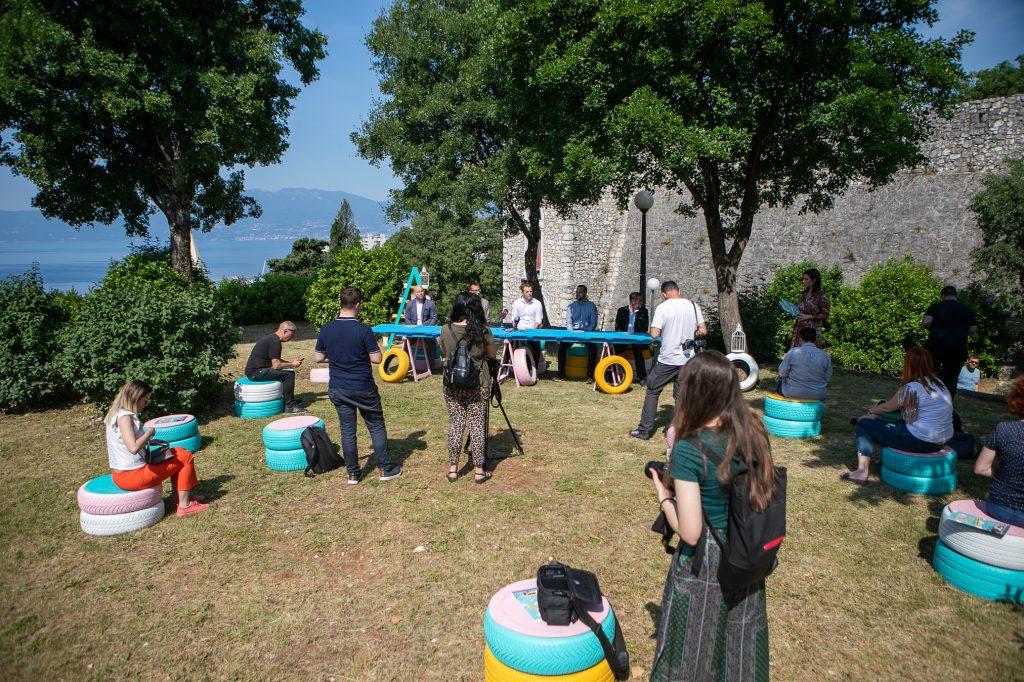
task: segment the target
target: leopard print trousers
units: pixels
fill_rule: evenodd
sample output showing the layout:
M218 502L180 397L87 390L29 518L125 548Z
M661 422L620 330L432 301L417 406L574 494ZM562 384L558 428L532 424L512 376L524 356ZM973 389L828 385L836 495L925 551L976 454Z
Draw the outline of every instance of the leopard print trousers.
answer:
M484 467L484 452L486 435L486 418L490 392L490 385L475 391L457 391L443 386L443 395L450 421L447 442L450 465L459 465L464 430L468 425L471 441L471 454L474 467Z

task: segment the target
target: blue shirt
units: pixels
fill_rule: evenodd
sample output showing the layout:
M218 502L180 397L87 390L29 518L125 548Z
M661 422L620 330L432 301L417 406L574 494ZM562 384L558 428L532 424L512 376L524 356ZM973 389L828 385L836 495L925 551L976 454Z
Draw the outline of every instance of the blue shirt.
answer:
M340 317L327 323L321 328L315 347L316 351L327 355L329 370L329 389L360 391L376 390L369 355L380 350L371 328L356 318L344 318Z
M627 328L627 333L633 333L635 329L636 310L630 310L629 315L629 320Z
M970 370L965 366L961 368L957 381L957 389L961 390L976 391L980 380L980 370L976 369Z
M566 317L566 329L576 331L592 331L596 329L597 319L597 312L596 305L590 300L575 301L568 306Z

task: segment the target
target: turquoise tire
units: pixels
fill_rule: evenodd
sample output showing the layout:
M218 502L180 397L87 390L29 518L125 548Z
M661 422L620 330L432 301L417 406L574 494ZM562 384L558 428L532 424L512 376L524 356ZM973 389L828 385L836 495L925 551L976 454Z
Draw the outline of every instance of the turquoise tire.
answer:
M956 474L934 477L926 477L903 474L892 471L883 464L881 471L881 478L884 483L896 489L911 493L935 495L950 493L956 488L957 480Z
M1016 571L992 566L959 554L951 549L938 539L933 556L933 566L937 572L953 586L965 592L988 600L1003 601L1024 605L1024 571Z
M604 659L604 653L597 637L591 631L568 637L536 637L515 632L500 625L493 620L489 607L485 613L484 630L486 644L499 662L516 671L536 675L567 675L589 669ZM610 609L601 626L609 641L614 640L615 620L614 612Z
M154 437L161 440L174 441L186 439L198 435L199 431L197 420L193 419L183 424L178 424L165 427L155 427L155 433Z
M824 409L824 402L802 402L779 400L766 395L764 409L765 416L781 420L800 422L820 422Z
M277 471L291 471L304 470L307 465L307 461L304 449L280 450L265 448L265 455L266 463L269 469Z
M954 451L947 455L935 456L912 456L886 448L882 448L882 465L891 472L911 476L925 478L937 478L956 474L956 465L957 459Z
M170 447L180 447L185 449L192 453L197 452L202 449L202 441L201 437L197 432L197 434L188 438L172 441L170 441Z
M567 350L567 357L581 357L585 358L588 357L588 349L586 344L572 344Z
M800 438L811 437L820 435L821 429L821 421L794 421L779 419L765 415L763 418L766 428L772 435L783 438Z
M262 430L263 442L266 448L277 450L288 450L301 449L301 444L300 440L302 432L308 427L297 429L282 429L280 430L270 429L269 425ZM325 424L321 419L310 426L314 426L324 428Z
M235 401L235 411L237 416L244 418L264 418L273 416L283 413L284 407L284 402L283 397L275 400L260 402L247 402Z

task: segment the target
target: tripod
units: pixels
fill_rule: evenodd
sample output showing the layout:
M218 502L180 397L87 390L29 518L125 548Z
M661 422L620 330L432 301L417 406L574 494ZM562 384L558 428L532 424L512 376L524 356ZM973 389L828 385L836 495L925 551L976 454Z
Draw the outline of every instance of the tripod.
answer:
M516 449L521 456L526 454L513 427L502 403L502 396L500 387L497 376L497 362L492 360L488 360L491 364L491 372L492 382L490 400L491 398L491 406L497 406L501 411L504 417L515 444ZM490 459L488 455L488 439L485 435L484 452L485 467L488 460ZM464 452L469 453L471 444L471 436L467 434L466 442L464 448ZM488 409L485 421L485 434L489 432L489 419L490 409Z

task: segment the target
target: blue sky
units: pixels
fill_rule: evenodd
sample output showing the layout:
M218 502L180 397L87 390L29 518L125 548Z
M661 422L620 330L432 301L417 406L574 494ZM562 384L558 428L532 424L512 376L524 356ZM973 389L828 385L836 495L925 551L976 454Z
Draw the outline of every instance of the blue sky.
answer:
M358 156L348 136L365 117L378 93L369 55L363 40L374 19L389 2L378 0L306 0L306 23L319 29L329 37L328 58L320 64L321 78L301 93L290 118L290 146L281 163L273 167L245 169L248 187L269 190L293 187L341 190L377 200L387 199L388 190L399 184L387 168L375 168ZM923 28L924 35L950 37L963 27L976 33L975 42L965 50L963 57L965 69L971 71L987 68L1024 52L1024 0L941 0L938 4L940 20L933 28ZM28 181L12 176L8 169L0 167L0 210L28 209L35 188Z

